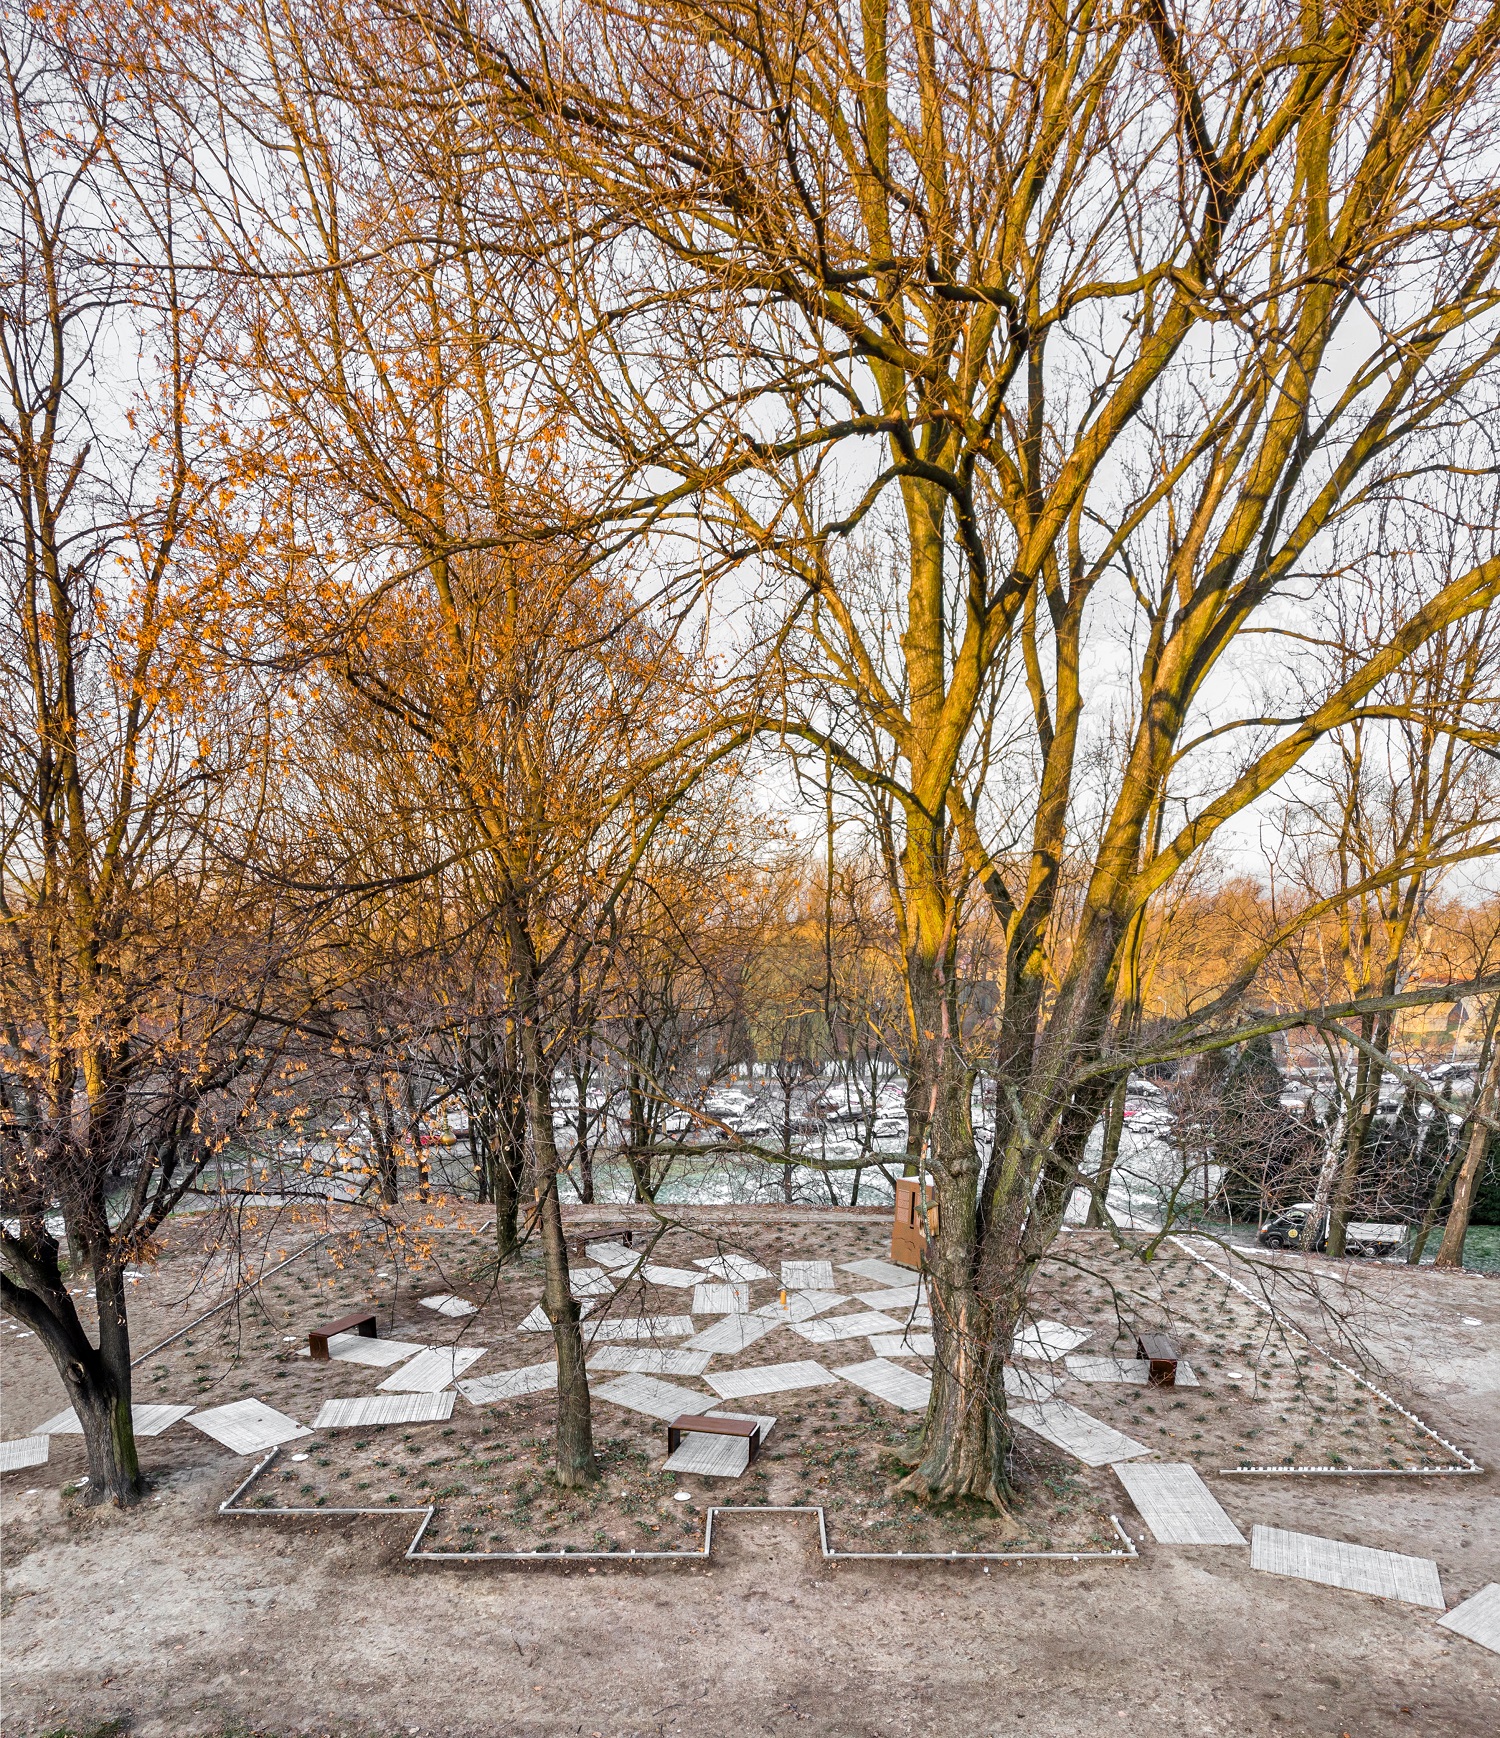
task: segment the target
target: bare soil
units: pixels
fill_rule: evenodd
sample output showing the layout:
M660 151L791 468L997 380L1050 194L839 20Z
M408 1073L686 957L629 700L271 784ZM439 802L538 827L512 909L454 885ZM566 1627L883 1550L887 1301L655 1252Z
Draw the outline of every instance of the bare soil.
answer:
M153 1489L135 1513L85 1509L68 1489L84 1467L79 1438L56 1438L50 1464L4 1476L4 1732L93 1734L111 1720L144 1733L587 1733L1116 1731L1128 1719L1155 1733L1489 1733L1500 1724L1500 1661L1412 1608L1250 1571L1245 1550L1141 1546L1138 1562L996 1565L823 1564L808 1517L742 1514L722 1520L711 1564L447 1568L402 1562L413 1520L220 1518L215 1511L251 1465L185 1424L141 1445ZM1109 1512L1146 1534L1109 1469L1087 1469L1020 1430L1012 1516L930 1515L892 1494L915 1419L842 1384L733 1404L779 1418L762 1458L741 1481L662 1477L663 1425L600 1401L594 1412L608 1478L584 1499L557 1490L548 1473L550 1395L457 1410L449 1424L326 1433L294 1443L251 1494L303 1507L438 1502L431 1543L449 1548L697 1542L708 1503L820 1503L839 1549L1109 1548ZM1219 1479L1242 1461L1416 1466L1448 1459L1441 1447L1173 1245L1146 1271L1091 1236L1071 1235L1038 1290L1037 1313L1096 1330L1080 1353L1125 1354L1135 1325L1172 1330L1203 1384L1173 1393L1064 1379L1059 1393L1145 1442L1154 1457L1198 1463L1243 1531L1258 1521L1436 1557L1450 1605L1500 1575L1500 1514L1494 1478ZM448 1208L377 1228L349 1223L246 1299L145 1361L138 1396L214 1405L250 1392L306 1422L326 1397L375 1392L386 1371L295 1357L308 1326L378 1297L383 1336L486 1346L473 1375L547 1359L550 1338L514 1332L541 1289L529 1257L498 1272L481 1215ZM1487 1466L1500 1452L1500 1292L1491 1278L1287 1258L1241 1276ZM729 1248L761 1260L884 1255L885 1221L877 1214L744 1209L683 1215L650 1255L670 1267ZM132 1290L136 1344L164 1338L215 1302L188 1227ZM65 1403L46 1357L7 1323L0 1419L5 1437L21 1435ZM811 1357L830 1366L870 1356L864 1339L816 1347L780 1328L719 1368ZM627 1286L609 1311L683 1314L690 1292ZM310 1241L322 1226L279 1223L263 1237L267 1257ZM455 1322L420 1307L435 1290L471 1297L480 1313ZM881 1287L840 1273L842 1290Z

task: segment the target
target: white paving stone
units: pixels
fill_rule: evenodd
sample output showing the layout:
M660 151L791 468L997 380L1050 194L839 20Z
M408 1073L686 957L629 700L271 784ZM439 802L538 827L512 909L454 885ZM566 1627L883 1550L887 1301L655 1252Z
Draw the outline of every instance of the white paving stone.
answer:
M870 1344L874 1355L882 1357L935 1357L935 1341L932 1332L911 1331L903 1334L884 1333L870 1336Z
M237 1455L248 1456L258 1455L286 1442L313 1434L308 1428L257 1399L245 1399L191 1414L189 1422Z
M695 1288L691 1308L694 1315L724 1315L748 1313L750 1306L750 1286L746 1283L722 1283L718 1284L700 1284Z
M1091 1337L1094 1330L1071 1327L1045 1318L1026 1325L1015 1337L1014 1351L1016 1355L1037 1360L1054 1361Z
M825 1344L878 1333L901 1333L903 1325L900 1320L875 1311L868 1311L842 1316L823 1316L804 1322L791 1324L790 1331L813 1344Z
M606 1373L638 1372L646 1374L697 1377L702 1375L711 1360L712 1350L690 1350L669 1347L618 1345L600 1347L589 1354L587 1364L588 1370Z
M1251 1532L1251 1568L1442 1610L1446 1607L1437 1566L1434 1561L1312 1535L1256 1525Z
M557 1383L557 1363L552 1361L459 1381L456 1388L475 1407L555 1388Z
M1195 1468L1186 1463L1121 1463L1114 1466L1115 1473L1157 1541L1164 1544L1197 1545L1245 1545L1247 1540L1207 1487Z
M546 1313L544 1303L538 1302L522 1321L517 1324L517 1332L551 1332L552 1325ZM580 1307L580 1316L584 1319L588 1318L597 1306L592 1301L583 1301Z
M867 1258L841 1264L840 1271L852 1273L860 1277L888 1287L904 1287L914 1283L916 1276L915 1271L892 1262L876 1258Z
M1490 1583L1438 1620L1438 1625L1449 1629L1495 1652L1500 1654L1500 1583Z
M836 1290L831 1260L783 1260L780 1265L781 1284L787 1288L831 1291Z
M426 1349L425 1344L367 1337L353 1332L331 1336L328 1342L329 1360L373 1367L389 1367ZM310 1350L304 1346L296 1353L299 1358L310 1358Z
M904 1410L911 1411L925 1410L931 1393L931 1379L904 1368L884 1358L878 1357L861 1363L834 1368L835 1375Z
M427 1308L443 1316L453 1318L463 1318L478 1313L478 1306L464 1298L448 1294L440 1294L418 1300L422 1307Z
M832 1373L814 1361L806 1360L778 1364L708 1373L704 1379L722 1399L738 1399L754 1395L831 1385L838 1380Z
M613 1241L603 1241L586 1245L586 1254L589 1259L613 1270L633 1270L643 1259L639 1253L620 1243Z
M1008 1410L1010 1418L1092 1466L1108 1465L1147 1453L1147 1448L1112 1427L1064 1401L1049 1399L1038 1402L1015 1404Z
M434 1393L448 1387L473 1364L485 1355L486 1347L431 1347L392 1373L379 1386L382 1391Z
M701 1391L688 1390L643 1374L627 1374L607 1383L591 1386L591 1396L669 1422L683 1414L695 1414L705 1411L711 1402Z
M731 1283L746 1283L758 1280L767 1280L773 1277L769 1270L747 1257L733 1254L695 1260L694 1265L699 1268Z
M592 1324L584 1331L585 1344L610 1341L643 1341L692 1335L694 1326L690 1315L674 1316L625 1317L605 1319Z
M661 1266L647 1266L642 1271L643 1278L650 1284L677 1289L692 1289L701 1283L702 1273L695 1270Z
M157 1437L193 1412L192 1405L148 1404L132 1403L132 1418L134 1434L138 1437ZM82 1435L83 1429L75 1409L69 1407L35 1428L35 1435L71 1434Z
M1068 1373L1078 1379L1089 1382L1146 1385L1149 1379L1149 1362L1141 1359L1113 1358L1070 1355L1064 1359ZM1187 1361L1179 1359L1176 1368L1176 1386L1196 1386L1200 1383Z
M902 1315L916 1307L923 1297L922 1287L914 1286L888 1290L870 1291L857 1294L860 1300L871 1308Z
M34 1434L30 1436L0 1442L0 1472L13 1471L47 1463L50 1452L50 1434Z
M443 1392L376 1395L325 1401L314 1423L314 1430L370 1427L446 1420L452 1416L456 1396L449 1390Z
M1050 1370L1044 1369L1034 1371L1007 1364L1003 1368L1003 1387L1007 1398L1031 1402L1043 1401L1054 1395L1060 1378Z
M729 1355L743 1351L760 1338L774 1331L780 1323L753 1315L733 1315L724 1317L685 1342L686 1348L692 1352Z
M753 1315L784 1325L811 1319L829 1309L850 1301L845 1294L832 1291L793 1291L786 1292L786 1305L777 1300L751 1310Z
M615 1288L615 1282L602 1268L579 1267L570 1271L570 1284L571 1294L575 1299L612 1296Z

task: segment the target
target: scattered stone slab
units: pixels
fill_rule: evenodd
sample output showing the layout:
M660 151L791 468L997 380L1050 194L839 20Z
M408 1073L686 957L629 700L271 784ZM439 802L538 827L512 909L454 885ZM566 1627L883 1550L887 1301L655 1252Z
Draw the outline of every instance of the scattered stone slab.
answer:
M464 1318L478 1313L478 1306L464 1298L448 1294L439 1294L419 1300L420 1305L446 1317L455 1318Z
M1022 1403L1011 1407L1008 1414L1011 1419L1091 1466L1111 1465L1149 1452L1146 1447L1069 1403L1055 1399L1047 1399L1033 1403Z
M924 1298L923 1287L913 1286L889 1290L871 1291L857 1294L861 1302L874 1309L896 1314L904 1314L915 1308Z
M791 1331L811 1343L822 1344L879 1333L900 1333L903 1327L900 1320L876 1311L866 1311L844 1316L824 1316L791 1325Z
M1446 1609L1438 1569L1435 1561L1257 1524L1252 1530L1251 1567L1268 1573L1279 1574L1431 1608Z
M570 1293L575 1299L613 1296L616 1282L601 1268L579 1267L570 1271Z
M914 1270L874 1257L840 1264L840 1270L891 1288L901 1288L911 1285L915 1279Z
M642 1271L642 1277L650 1284L677 1289L694 1289L701 1283L701 1273L695 1270L661 1266L647 1266Z
M1099 1383L1123 1383L1146 1385L1149 1379L1149 1362L1143 1359L1112 1358L1069 1355L1064 1359L1068 1374L1080 1380ZM1200 1383L1186 1360L1179 1359L1176 1365L1175 1386L1196 1386Z
M1500 1583L1490 1583L1442 1617L1437 1620L1439 1626L1447 1628L1495 1652L1500 1654Z
M805 1360L707 1374L704 1379L722 1399L738 1399L754 1395L831 1385L838 1380L833 1374L815 1361Z
M690 1315L666 1316L628 1317L605 1319L591 1325L585 1333L586 1343L613 1341L645 1341L691 1335L695 1329Z
M586 1245L585 1252L588 1258L612 1270L633 1271L644 1259L641 1254L616 1241L603 1241Z
M752 1314L780 1325L788 1325L810 1319L835 1306L849 1301L845 1294L832 1291L788 1291L785 1306L778 1300L751 1310Z
M539 1302L517 1326L517 1332L550 1332L553 1326L546 1314L544 1303ZM582 1301L580 1311L581 1317L587 1318L597 1306L592 1301Z
M132 1404L132 1418L134 1434L138 1437L157 1437L194 1411L191 1405L152 1404ZM69 1407L35 1428L34 1435L51 1435L57 1434L83 1435L83 1428L75 1409Z
M51 1434L34 1434L30 1436L0 1442L0 1472L13 1471L47 1463L50 1453Z
M908 1370L880 1356L861 1363L834 1368L835 1375L906 1411L925 1411L930 1397L931 1378Z
M384 1392L435 1393L452 1385L457 1378L487 1352L484 1347L433 1347L426 1350L387 1377L379 1386Z
M611 1382L591 1387L592 1396L667 1422L686 1413L698 1413L705 1409L705 1395L700 1391L689 1390L642 1374L627 1374Z
M773 1276L769 1270L747 1257L738 1255L724 1255L696 1260L693 1265L730 1283L747 1283L758 1280L770 1280Z
M760 1338L776 1329L778 1322L761 1318L757 1315L728 1315L686 1341L685 1346L690 1352L730 1355L743 1351Z
M695 1288L691 1308L693 1314L717 1315L746 1314L750 1308L750 1286L746 1283L724 1283L720 1284L700 1284Z
M702 1375L711 1360L712 1350L691 1350L667 1347L618 1345L601 1347L590 1354L587 1363L588 1370L606 1373L635 1373L697 1377Z
M935 1341L932 1332L911 1331L903 1334L884 1333L870 1336L870 1346L877 1357L935 1357Z
M1048 1399L1055 1394L1059 1379L1051 1370L1040 1370L1034 1371L1007 1364L1003 1368L1003 1387L1007 1398L1037 1403Z
M781 1284L788 1289L836 1291L831 1260L783 1260L780 1265Z
M1118 1463L1113 1469L1158 1543L1188 1545L1244 1545L1248 1542L1194 1468L1188 1463Z
M1043 1361L1055 1361L1091 1337L1094 1330L1071 1327L1065 1324L1045 1319L1040 1319L1027 1325L1017 1334L1013 1348L1015 1355Z
M222 1406L191 1414L187 1421L237 1455L254 1456L293 1440L311 1435L311 1430L257 1399L252 1398L229 1403Z
M448 1390L435 1393L415 1393L366 1396L325 1401L313 1423L314 1430L371 1427L447 1420L453 1413L455 1394Z
M552 1361L460 1381L456 1385L459 1392L475 1407L555 1388L557 1381L557 1363Z

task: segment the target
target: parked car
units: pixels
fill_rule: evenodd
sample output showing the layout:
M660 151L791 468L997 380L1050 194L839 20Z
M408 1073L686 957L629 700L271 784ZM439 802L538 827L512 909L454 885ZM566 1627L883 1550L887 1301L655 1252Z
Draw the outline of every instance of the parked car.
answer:
M1297 1203L1271 1218L1261 1228L1257 1238L1262 1246L1272 1249L1291 1249L1321 1252L1326 1250L1331 1215L1325 1211L1317 1225L1310 1223L1316 1207L1314 1203ZM1394 1253L1404 1238L1407 1227L1398 1223L1364 1222L1350 1221L1346 1227L1345 1250L1349 1256L1371 1256Z

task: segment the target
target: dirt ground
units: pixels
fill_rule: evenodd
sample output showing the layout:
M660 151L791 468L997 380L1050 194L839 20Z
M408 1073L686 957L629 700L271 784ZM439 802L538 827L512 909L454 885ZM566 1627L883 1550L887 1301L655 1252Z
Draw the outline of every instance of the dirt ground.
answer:
M809 1516L722 1517L711 1565L534 1567L405 1564L410 1519L222 1519L215 1512L250 1467L187 1426L142 1445L155 1484L142 1510L84 1511L63 1490L84 1469L76 1439L58 1439L50 1465L4 1476L3 1730L8 1734L1490 1734L1500 1728L1500 1658L1434 1625L1433 1612L1252 1571L1244 1549L1156 1546L1147 1536L1136 1562L1001 1565L825 1564ZM1207 1417L1170 1452L1187 1459L1195 1447L1216 1495L1247 1534L1256 1522L1435 1557L1450 1607L1500 1574L1498 1477L1287 1479L1216 1477L1218 1436L1245 1441L1243 1406L1258 1406L1266 1436L1306 1441L1310 1453L1351 1429L1320 1371L1287 1404L1296 1365L1257 1349L1263 1393L1236 1401L1235 1429L1220 1428L1218 1367L1243 1369L1252 1322L1238 1307L1202 1324L1202 1278L1183 1259L1158 1286L1163 1319L1204 1367ZM1384 1384L1488 1468L1500 1458L1500 1281L1395 1267L1287 1260L1264 1287L1323 1338L1331 1298L1357 1344L1384 1367ZM282 1318L306 1312L300 1262L236 1328L244 1369L231 1385L219 1343L196 1331L145 1366L139 1398L196 1399L201 1406L253 1392L305 1419L313 1374L292 1361ZM409 1280L391 1315L402 1334L423 1316L434 1253L453 1291L482 1291L482 1244L454 1230L366 1262L307 1259L328 1312L376 1275ZM0 1413L4 1436L19 1435L65 1403L44 1355L7 1325ZM768 1213L757 1246L878 1253L879 1226L862 1215ZM1127 1430L1188 1420L1148 1418L1142 1392L1071 1383L1062 1391ZM143 1346L208 1304L141 1283L135 1341ZM1421 1447L1364 1419L1348 1459L1363 1465L1376 1438L1404 1461ZM762 1341L736 1364L831 1353L784 1335ZM732 1501L723 1483L698 1479L682 1518L696 1526L707 1501ZM1053 1302L1059 1320L1076 1320L1087 1299L1060 1274ZM837 1469L801 1480L824 1501L840 1493ZM1145 1533L1122 1490L1112 1503L1133 1535Z

